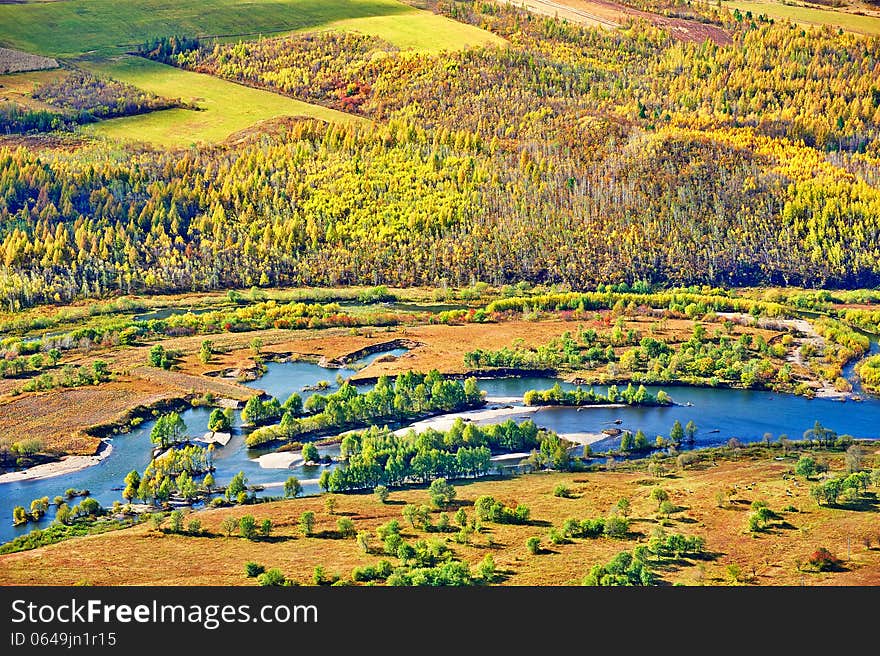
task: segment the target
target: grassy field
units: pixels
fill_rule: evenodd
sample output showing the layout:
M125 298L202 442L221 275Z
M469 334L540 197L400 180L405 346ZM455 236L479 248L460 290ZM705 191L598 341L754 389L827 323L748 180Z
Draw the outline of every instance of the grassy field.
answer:
M807 25L823 25L838 26L847 31L868 35L880 35L880 17L875 16L861 15L845 11L838 11L831 9L822 9L781 3L774 1L767 2L761 1L748 1L735 0L725 1L722 4L732 10L737 7L742 12L750 11L755 15L763 14L776 19L786 19L796 23Z
M436 53L446 50L453 50L482 45L502 45L505 40L489 32L424 11L411 9L405 13L392 15L351 18L330 22L321 29L349 32L356 32L377 36L403 49L411 49L419 52Z
M197 3L168 0L148 0L124 3L123 8L117 0L70 0L63 2L0 5L0 42L28 51L70 58L85 53L106 55L128 50L150 37L174 34L236 36L282 33L322 25L330 21L348 18L404 13L412 9L393 0L336 0L332 3L321 0L255 0L245 3L228 0L201 0Z
M311 584L314 567L322 566L328 575L350 581L352 569L386 559L396 566L398 558L384 555L374 529L392 518L400 521L404 540L440 539L473 570L488 553L494 558L501 585L576 585L594 564L604 563L621 551L645 544L656 529L705 538L703 557L680 557L652 563L661 585L754 585L859 586L880 584L880 551L877 530L876 488L872 488L864 502L855 507L820 507L809 496L810 481L790 475L799 454L791 452L781 458L779 447L719 452L677 471L671 458L666 463L666 473L658 477L647 475L644 462L634 469L582 473L545 473L467 483L455 482L457 497L447 512L451 519L459 507L473 519L475 498L488 493L508 505L523 504L530 508L530 522L525 525L485 523L466 545L453 541L453 534L412 527L401 515L404 504L429 504L426 489L394 490L384 505L368 494L339 495L332 515L321 496L198 512L205 533L199 537L173 534L144 525L96 536L74 539L32 551L0 556L0 584L191 585L255 585L255 579L245 577L244 564L253 560L268 568L277 567L299 584ZM551 544L547 538L551 526L559 530L566 519L604 517L624 496L631 502L630 529L625 538L572 539L563 544ZM252 540L225 536L220 526L223 518L248 515L273 521L272 537ZM765 501L778 518L764 531L750 534L747 527L753 501ZM339 517L351 518L357 530L370 532L371 554L362 553L354 539L342 539L335 531ZM838 571L816 572L805 566L811 552L823 546L843 561ZM674 510L667 519L658 514L658 504L649 495L657 485L667 491ZM317 515L313 537L303 537L298 528L298 516L309 509ZM829 461L833 475L841 474L843 455L839 452L818 455ZM533 535L542 538L542 552L530 554L525 541ZM562 499L553 494L559 484L568 488L571 496ZM431 523L438 524L440 510L431 512Z
M341 29L350 29L378 35L401 47L412 47L430 50L460 47L464 44L502 41L487 32L390 0L255 0L245 3L228 0L201 0L197 3L166 0L149 0L125 3L124 10L116 0L68 0L64 2L18 4L0 4L0 43L31 52L62 57L75 57L83 54L106 56L130 50L150 37L177 34L220 37L229 41L323 27L334 23Z
M58 111L57 109L45 103L35 99L30 96L36 86L56 81L70 73L64 69L47 70L23 72L0 75L0 103L8 102L38 110Z
M109 120L87 126L84 130L90 133L116 139L134 139L167 146L187 146L194 143L222 141L234 133L245 129L258 122L282 116L304 116L346 123L364 121L365 119L265 91L254 89L207 75L186 71L137 57L123 56L107 62L90 63L85 66L94 72L109 76L164 97L177 98L196 104L201 111L177 109Z
M161 146L187 146L200 142L217 142L263 121L285 116L306 116L331 121L351 122L363 119L263 91L251 89L205 75L188 72L123 55L151 37L175 34L207 36L234 41L315 29L355 31L380 37L403 49L432 52L475 45L504 43L503 39L482 30L391 0L291 0L238 3L231 0L209 0L197 3L174 3L164 0L127 3L123 11L114 0L71 0L63 2L0 5L0 43L39 53L71 58L82 58L86 67L160 95L196 103L202 111L176 109L107 121L87 127L85 132L114 139L144 141Z

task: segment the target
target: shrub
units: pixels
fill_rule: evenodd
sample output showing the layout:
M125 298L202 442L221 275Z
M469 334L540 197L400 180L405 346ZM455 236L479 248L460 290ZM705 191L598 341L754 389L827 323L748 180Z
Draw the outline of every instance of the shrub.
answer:
M553 493L555 497L565 498L569 498L571 495L569 488L563 484L558 484L555 489Z
M256 522L254 517L250 515L243 515L239 521L239 532L241 537L247 539L253 539L256 533Z
M556 545L564 544L568 541L564 535L559 530L554 527L548 531L548 539L551 544Z
M379 485L374 488L374 494L377 500L381 503L385 503L387 500L389 495L389 491L387 487L383 485Z
M531 554L536 555L540 552L540 545L541 541L539 536L533 536L527 539L526 544L528 549Z
M340 535L345 538L355 537L356 531L354 523L349 517L342 517L337 520L337 530Z
M273 568L259 575L258 580L259 585L264 586L283 586L286 582L286 578L279 568Z
M821 547L810 555L808 563L818 571L832 571L840 567L842 561L836 557L826 548Z
M170 530L173 532L178 533L182 532L183 526L183 513L180 509L176 509L170 513Z
M253 578L258 576L265 571L265 567L253 561L250 561L245 564L245 570L247 577Z

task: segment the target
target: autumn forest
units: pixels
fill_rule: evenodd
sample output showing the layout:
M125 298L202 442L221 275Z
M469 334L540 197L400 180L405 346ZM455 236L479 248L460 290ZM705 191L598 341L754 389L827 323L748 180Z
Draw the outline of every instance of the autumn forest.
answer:
M440 2L437 10L507 38L507 48L479 48L431 55L403 52L374 36L322 33L211 45L173 36L142 45L141 54L178 66L265 88L367 117L370 124L346 127L292 118L233 147L222 145L170 152L132 146L37 154L22 148L0 151L0 287L8 309L115 293L153 293L258 285L422 284L527 281L583 287L643 279L664 284L872 286L880 280L878 242L880 142L880 42L834 31L761 21L728 21L732 45L682 42L643 22L615 32L591 29L488 3Z

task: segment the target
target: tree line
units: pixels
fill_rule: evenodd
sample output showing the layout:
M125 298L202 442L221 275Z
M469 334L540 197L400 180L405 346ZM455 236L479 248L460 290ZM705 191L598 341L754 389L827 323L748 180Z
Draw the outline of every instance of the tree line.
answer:
M397 423L435 414L453 412L480 406L484 403L483 396L475 378L469 378L464 381L444 379L436 369L426 373L412 371L399 374L393 379L382 375L371 390L362 393L348 381L344 381L338 390L330 394L312 394L304 404L296 392L282 405L275 399L264 400L250 399L243 412L244 420L262 423L281 417L278 424L255 429L246 436L246 444L250 447L281 440L285 441L348 428L356 428L383 422Z

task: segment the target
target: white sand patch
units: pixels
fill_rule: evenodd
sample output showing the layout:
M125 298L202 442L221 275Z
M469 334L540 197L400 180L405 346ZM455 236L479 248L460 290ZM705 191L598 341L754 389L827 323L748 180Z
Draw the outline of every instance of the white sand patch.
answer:
M208 431L200 438L194 438L194 441L202 442L208 444L214 443L223 446L227 445L231 438L231 433L225 432Z
M268 469L288 469L303 463L303 459L300 453L286 452L274 452L263 455L256 459L261 468Z
M560 433L559 437L574 443L582 445L587 445L592 444L612 436L599 432L571 432L569 433Z
M88 456L64 456L58 461L41 464L19 472L10 472L0 475L0 484L5 483L32 480L45 479L57 476L73 473L97 464L111 453L112 447L111 443L105 442L106 446L96 455Z
M491 461L494 462L521 459L529 457L531 453L523 452L513 453L503 454L491 457Z
M513 404L522 405L523 397L521 396L487 396L485 400L490 404Z
M460 418L465 421L480 425L496 423L502 423L508 419L526 419L538 411L537 407L514 406L510 408L480 409L442 415L416 422L406 427L397 430L394 434L403 435L412 429L419 433L430 428L439 431L449 431L456 419Z

